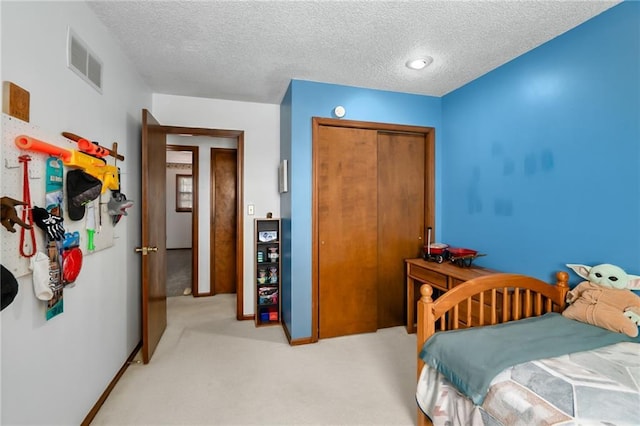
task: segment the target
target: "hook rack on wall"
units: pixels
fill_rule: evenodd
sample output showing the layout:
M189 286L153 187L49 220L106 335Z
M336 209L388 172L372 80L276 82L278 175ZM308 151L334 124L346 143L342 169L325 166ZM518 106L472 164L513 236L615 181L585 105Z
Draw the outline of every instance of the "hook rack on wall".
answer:
M20 167L19 163L11 164L10 166L8 159L5 158L4 160L4 164L6 169L15 169Z
M14 163L10 163L5 157L4 161L5 165L4 163L5 168L9 170L13 169L17 169L21 167L21 166L17 161ZM29 179L41 179L42 177L37 171L29 169Z

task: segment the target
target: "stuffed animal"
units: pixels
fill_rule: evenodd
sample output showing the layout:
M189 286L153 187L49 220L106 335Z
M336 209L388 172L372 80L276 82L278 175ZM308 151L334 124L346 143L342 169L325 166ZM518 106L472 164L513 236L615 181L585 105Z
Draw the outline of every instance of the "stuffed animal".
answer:
M602 264L591 267L578 264L567 264L567 266L587 281L582 282L572 290L568 292L566 301L570 304L563 312L563 316L634 337L638 336L638 325L640 325L640 297L631 291L630 288L640 288L640 276L630 275L617 266L609 264Z
M0 204L1 202L1 222L4 227L10 232L15 233L14 225L17 224L27 229L31 229L31 225L27 224L21 220L18 216L16 211L15 206L20 205L28 205L24 202L13 199L9 197L1 197Z

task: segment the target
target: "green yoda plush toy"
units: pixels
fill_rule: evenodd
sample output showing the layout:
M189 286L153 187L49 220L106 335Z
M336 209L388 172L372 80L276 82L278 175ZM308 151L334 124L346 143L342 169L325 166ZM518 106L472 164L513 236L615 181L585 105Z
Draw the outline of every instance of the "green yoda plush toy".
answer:
M563 316L634 337L638 336L638 325L640 325L640 297L631 291L631 288L640 289L640 276L630 275L617 266L609 264L601 264L592 267L578 264L566 264L576 273L585 280L568 293L566 301L570 304L563 312Z

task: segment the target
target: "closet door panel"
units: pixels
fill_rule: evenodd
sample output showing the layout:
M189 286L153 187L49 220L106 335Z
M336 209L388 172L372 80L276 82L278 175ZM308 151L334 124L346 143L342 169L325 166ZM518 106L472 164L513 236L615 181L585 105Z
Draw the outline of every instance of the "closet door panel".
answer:
M377 327L377 230L378 226L377 211L377 132L371 130L322 126L319 130L317 160L318 228L319 241L318 254L318 297L319 321L318 328L320 338L375 331Z
M418 257L422 248L425 222L425 180L426 146L425 136L420 134L385 133L381 132L378 135L378 242L378 272L377 276L378 294L378 328L382 328L403 325L406 317L405 294L404 259Z

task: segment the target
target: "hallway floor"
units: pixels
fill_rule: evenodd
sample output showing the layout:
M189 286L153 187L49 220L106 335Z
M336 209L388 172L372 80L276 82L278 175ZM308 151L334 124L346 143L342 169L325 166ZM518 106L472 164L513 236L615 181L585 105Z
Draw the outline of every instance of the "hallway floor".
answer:
M167 297L180 296L184 295L185 288L191 290L192 282L192 249L188 248L189 249L171 249L166 251L167 255L167 272L166 283Z

